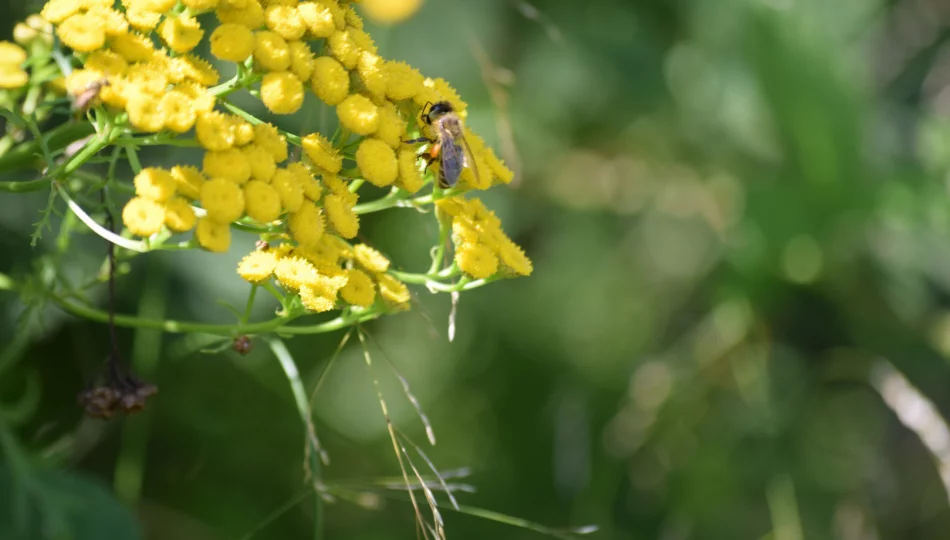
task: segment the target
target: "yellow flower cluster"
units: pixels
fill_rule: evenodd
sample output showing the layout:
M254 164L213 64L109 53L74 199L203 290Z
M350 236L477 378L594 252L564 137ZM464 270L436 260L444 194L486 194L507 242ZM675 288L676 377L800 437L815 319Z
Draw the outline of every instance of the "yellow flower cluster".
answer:
M456 247L455 262L461 270L476 279L487 278L500 272L504 275L530 275L533 269L531 261L517 245L502 231L500 220L477 199L464 199L460 197L443 198L436 203L440 211L451 217L453 242Z
M339 308L345 304L360 307L368 307L379 301L391 309L404 309L408 307L411 295L404 284L385 272L389 267L389 261L379 252L362 244L354 246L332 235L323 235L318 242L309 247L294 246L287 244L259 249L245 256L238 266L238 274L251 283L261 283L274 276L284 289L298 293L304 307L313 312L324 312Z
M0 89L13 89L25 86L29 79L29 74L23 69L22 64L26 61L27 55L23 48L13 43L6 41L0 41Z

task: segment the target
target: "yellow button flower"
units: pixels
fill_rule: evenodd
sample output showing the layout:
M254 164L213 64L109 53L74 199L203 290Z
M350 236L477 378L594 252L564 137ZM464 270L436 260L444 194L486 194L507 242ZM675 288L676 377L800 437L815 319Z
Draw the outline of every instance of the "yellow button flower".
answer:
M326 312L334 309L336 304L336 299L334 295L329 295L313 287L307 286L303 286L299 291L302 304L308 310L312 312L319 313Z
M411 193L416 193L424 186L424 180L419 169L419 160L415 151L408 149L401 149L398 154L398 162L399 176L396 183L400 187Z
M169 47L169 48L177 53L184 53L192 50L202 39L204 32L196 18L180 15L175 17L166 17L159 27L158 33Z
M221 23L227 23L240 24L252 29L260 28L265 22L264 15L264 11L258 0L246 0L240 8L233 0L226 1L222 0L216 10L217 17Z
M344 197L335 194L325 196L324 205L328 219L331 225L341 237L349 239L354 237L358 234L359 228L359 218L353 210L353 205L347 203Z
M109 50L98 50L89 54L85 60L84 69L91 70L99 73L103 76L110 75L119 75L124 73L128 67L128 62L122 57L113 51Z
M179 197L175 197L165 203L165 225L171 230L177 232L184 232L190 230L195 227L197 219L193 209L186 199Z
M362 3L363 10L368 17L378 24L392 24L401 22L407 19L416 13L422 4L422 0L364 0Z
M192 200L198 200L201 186L205 181L204 176L193 166L176 165L171 169L170 173L176 184L176 189L179 194Z
M274 273L281 285L290 290L297 290L304 286L312 286L317 284L317 272L314 266L303 258L291 256L280 258L275 268Z
M270 181L276 170L276 163L274 157L260 143L256 142L245 146L241 149L250 166L252 178L266 183Z
M164 115L164 127L177 133L183 133L191 129L195 122L197 116L191 104L192 100L188 96L181 92L176 90L172 90L163 95L161 99L160 108Z
M337 29L333 18L333 14L327 6L321 3L309 2L302 2L297 5L297 10L300 16L304 21L307 27L309 33L313 38L320 39L326 38L333 34Z
M518 275L527 276L531 274L534 269L530 260L525 254L523 250L507 237L504 237L501 241L499 248L499 255L503 264L514 273Z
M212 33L210 40L211 53L216 57L223 60L234 62L242 62L254 52L255 39L253 32L245 26L236 24L220 24Z
M395 149L399 148L402 144L403 138L406 134L407 122L402 118L393 104L389 102L385 102L383 106L379 108L380 117L378 127L375 136L383 141L390 146Z
M373 184L380 187L390 185L396 180L399 169L395 151L391 147L381 140L376 138L367 138L361 142L356 152L356 162L364 178Z
M483 279L494 275L498 267L498 259L492 251L480 244L465 244L459 248L456 254L455 259L460 269L474 278L479 279Z
M206 149L216 151L225 150L231 147L234 143L234 134L231 128L232 126L229 118L220 112L214 111L199 114L195 125L196 137L200 144Z
M221 78L219 72L215 69L206 60L189 53L172 58L172 68L181 72L183 76L200 84L206 86L211 86L217 84Z
M286 169L278 168L272 178L271 183L277 192L280 198L282 207L288 211L293 212L298 211L304 202L303 188L299 183L296 176Z
M216 0L181 0L182 4L193 12L202 12L211 10L217 7L220 1Z
M276 162L281 162L287 159L288 155L286 139L280 133L275 126L265 123L254 125L254 142L262 147L269 152Z
M85 13L71 15L57 27L57 34L65 45L79 52L91 52L103 47L105 43L106 37L104 25L101 19L91 15Z
M262 223L268 223L277 220L281 214L281 201L277 191L271 185L261 181L255 180L251 180L244 187L244 192L246 208L246 214L253 219Z
M176 5L176 0L134 0L133 5L152 11L163 13L172 9Z
M133 4L125 11L125 16L129 24L137 30L146 33L150 33L158 24L161 21L162 13L146 9L138 4Z
M315 165L331 173L336 173L341 170L343 158L337 149L333 147L329 140L318 133L313 133L306 136L302 139L302 148L313 163Z
M311 88L316 96L329 105L336 105L343 101L349 93L349 87L350 81L348 71L336 60L327 56L320 56L313 63L313 71L311 79Z
M296 212L291 213L287 223L292 237L299 244L305 248L311 249L318 245L325 230L325 225L322 211L313 203L309 201L305 201Z
M27 60L27 54L25 50L17 44L6 41L0 41L0 64L5 64L18 66Z
M165 211L162 205L152 200L140 197L135 197L128 202L123 209L122 217L123 222L130 232L138 236L147 237L157 233L161 230L165 220Z
M293 73L287 72L266 73L261 83L260 94L263 104L272 112L276 114L291 114L300 109L304 98L304 88L301 82Z
M290 164L286 167L288 171L296 177L298 184L302 187L305 197L313 201L318 201L322 193L322 187L319 181L316 180L308 167L303 162L295 162Z
M268 29L278 34L286 40L298 40L302 38L307 28L305 21L296 8L289 5L270 5L265 10L265 21Z
M82 6L76 0L48 0L44 6L40 14L42 18L51 23L58 24L62 22L72 15L78 12Z
M219 223L228 223L241 217L244 211L245 205L243 190L235 183L222 178L215 178L203 183L200 189L200 202L207 212L208 217Z
M112 8L111 3L107 6L91 6L87 13L97 18L102 21L104 33L108 36L117 36L128 32L129 24L124 14Z
M359 135L369 135L377 130L379 122L379 116L378 107L368 98L362 95L357 94L353 94L344 99L337 107L337 112L340 123L343 127Z
M252 283L262 283L271 277L278 263L278 257L274 250L258 250L250 253L243 258L238 265L237 272L242 278Z
M142 62L150 60L156 52L150 39L144 35L133 32L129 32L115 36L110 41L110 48L124 58L127 62Z
M345 301L353 305L365 307L372 305L375 299L375 285L372 279L363 271L356 269L351 269L347 271L348 279L346 285L341 289L340 294Z
M177 187L177 183L170 172L156 167L149 167L141 170L135 177L133 181L137 195L158 202L166 201L175 195Z
M0 64L0 89L11 89L20 88L26 85L29 80L29 74L24 70L15 65L9 64Z
M495 183L508 184L514 179L514 174L494 152L491 148L486 148L485 152L483 155L488 168L492 175L493 179L498 182Z
M389 274L382 273L375 276L378 282L380 296L386 301L399 307L408 309L408 304L411 300L411 296L409 291L405 284Z
M388 78L385 69L385 61L379 56L369 51L360 51L356 70L366 90L376 98L382 98L386 95L388 83Z
M263 68L270 71L282 71L287 70L290 66L291 61L289 45L279 34L271 31L260 31L255 34L255 39L254 56L255 62Z
M360 49L352 39L350 31L336 31L327 40L330 52L342 65L348 69L354 69L357 65Z
M200 246L212 252L222 253L227 251L230 245L231 237L230 226L226 223L220 223L206 217L198 220L195 234Z
M384 70L386 79L386 94L389 99L396 101L404 100L413 98L419 91L422 87L424 78L419 71L405 63L401 62L390 61L385 64Z
M234 138L234 144L239 146L248 144L254 140L255 135L254 126L242 118L236 115L231 115L228 118Z
M204 156L203 160L202 171L207 177L214 178L223 178L238 184L243 184L249 180L251 176L251 166L245 154L240 150L233 148L228 150L218 151L207 151Z
M207 88L192 81L186 81L176 85L176 90L180 91L190 99L190 105L196 114L208 113L213 110L215 103L215 97L208 93Z
M141 91L137 85L129 85L129 92L126 96L126 109L128 113L130 123L136 128L145 132L156 132L161 130L164 125L164 115L161 109L161 101L154 96Z
M290 69L299 80L304 81L310 80L313 70L313 54L308 44L302 41L293 41L289 43L291 55L291 65Z
M390 265L390 261L379 251L365 244L359 244L353 247L355 261L372 273L381 273L387 271Z

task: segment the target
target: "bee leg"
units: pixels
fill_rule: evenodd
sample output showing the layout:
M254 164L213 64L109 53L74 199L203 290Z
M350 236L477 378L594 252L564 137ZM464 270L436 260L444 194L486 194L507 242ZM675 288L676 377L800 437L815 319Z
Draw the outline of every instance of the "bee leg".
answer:
M421 137L415 139L403 141L403 143L408 144L415 144L424 142L433 143L437 142L433 139L432 139L425 137Z

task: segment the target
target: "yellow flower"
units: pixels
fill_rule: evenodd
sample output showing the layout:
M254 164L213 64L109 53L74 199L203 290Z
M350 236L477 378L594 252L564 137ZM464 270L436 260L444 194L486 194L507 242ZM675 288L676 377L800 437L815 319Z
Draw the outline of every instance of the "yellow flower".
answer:
M352 69L356 67L358 60L360 50L353 40L349 31L338 31L331 34L327 40L330 52L342 65L348 69Z
M18 66L27 60L27 53L23 48L16 44L6 41L0 41L0 64Z
M381 57L369 51L360 51L356 70L367 91L377 98L384 98L387 90L388 78L385 72L385 62Z
M340 123L343 127L359 135L369 135L377 130L379 122L379 116L378 107L368 98L362 95L357 94L353 94L344 99L337 107L337 112Z
M266 70L273 71L282 71L287 70L290 66L291 61L289 45L279 34L271 31L260 31L255 34L254 58L256 63Z
M427 89L434 93L437 99L430 99L427 97L426 101L430 101L434 102L440 100L449 101L457 113L464 117L467 105L460 97L456 91L448 82L441 78L434 79L428 78L423 80L423 85L422 89ZM414 97L415 102L421 107L425 105L425 100L420 103L423 93L421 92Z
M329 105L337 105L346 98L349 92L349 75L345 68L336 60L327 56L320 56L313 63L313 71L311 81L311 88L316 96Z
M200 189L200 202L207 212L208 217L219 223L228 223L241 217L244 211L245 205L243 190L235 183L222 178L214 178L203 183Z
M172 58L172 68L180 72L183 76L200 84L206 86L211 86L217 84L220 79L220 74L206 61L190 53Z
M139 91L149 94L153 97L158 98L165 92L168 85L168 78L165 72L157 65L150 63L136 63L129 67L124 75L124 77L131 86L137 87Z
M176 5L176 0L134 0L134 5L152 11L163 13L172 9Z
M205 182L205 179L198 169L192 166L177 165L171 168L170 174L175 181L178 193L192 200L198 199L201 185Z
M364 0L362 3L363 10L369 18L378 24L392 24L401 22L415 14L418 10L422 3L422 0Z
M81 5L74 0L48 0L44 6L40 14L42 18L51 23L58 24L62 22L72 15L76 13L81 9Z
M398 174L398 162L394 150L382 140L375 138L366 138L360 143L355 156L357 164L364 178L373 184L380 187L390 185L395 181Z
M467 167L463 168L459 180L474 189L484 190L490 188L492 176L487 164L481 154L473 151L473 154Z
M241 151L246 158L250 166L252 178L263 182L270 181L276 169L276 163L274 157L259 143L256 142L243 147Z
M347 27L346 32L350 35L350 39L355 45L358 51L368 51L374 54L378 52L377 48L374 42L367 32L355 27Z
M274 274L283 286L291 290L297 290L306 285L311 286L317 283L317 272L314 266L310 262L298 257L284 257L279 259L274 271Z
M267 27L287 40L297 40L302 38L307 28L305 21L295 8L287 5L271 5L265 9L265 20Z
M184 53L192 50L202 39L204 32L199 23L195 18L182 15L169 18L167 16L160 26L158 32L169 48L177 53Z
M407 64L400 62L390 61L385 64L384 70L387 82L386 87L386 94L389 99L396 101L404 100L413 98L423 86L423 77L418 71Z
M183 133L191 129L195 122L196 118L196 114L191 104L192 100L185 94L176 90L172 90L163 95L161 99L160 108L164 115L164 127L177 133Z
M207 151L204 156L203 161L202 171L207 177L214 178L222 178L239 184L243 184L249 180L251 175L251 166L246 156L240 150L233 148L228 150L218 151Z
M525 254L523 250L507 237L502 237L498 252L502 262L505 266L518 275L527 276L531 274L533 269L531 261Z
M161 229L165 220L165 210L160 204L152 200L140 197L130 199L123 209L122 216L123 222L132 234L145 237L158 233Z
M252 29L256 29L262 26L265 22L263 9L258 0L248 0L240 7L236 6L232 0L229 5L223 0L221 0L216 10L217 17L221 23L227 23L240 24Z
M310 2L302 2L297 6L297 10L300 16L304 21L311 36L318 39L326 38L330 36L336 29L331 11L326 5L320 3Z
M312 248L318 244L325 230L325 225L322 210L310 201L303 202L298 211L291 213L287 223L292 237L300 245L308 249Z
M387 101L383 106L379 108L380 116L379 124L375 136L377 137L393 148L398 149L402 144L402 138L406 133L407 122L401 117L393 104Z
M272 112L276 114L291 114L300 109L304 98L304 87L298 78L290 72L277 72L265 74L261 84L260 94L263 104Z
M348 279L346 285L341 289L340 294L345 301L353 305L365 307L372 305L375 299L375 286L373 280L365 272L355 269L351 269L347 271Z
M299 292L302 303L306 309L313 312L320 313L329 311L335 308L336 300L335 295L331 296L322 292L324 291L308 286L302 286Z
M156 52L152 43L149 38L140 34L132 32L128 32L114 37L110 40L110 48L124 58L127 62L142 62L150 60Z
M280 133L275 126L265 123L253 125L254 135L254 142L262 147L269 152L276 162L281 162L287 159L288 155L286 139Z
M303 149L312 162L317 166L331 173L336 173L341 170L343 158L337 149L333 147L329 140L318 133L313 133L304 137L301 142Z
M193 209L186 199L179 197L174 197L165 203L165 225L171 230L177 232L184 232L190 230L195 227L197 219Z
M278 168L272 177L271 184L277 192L280 198L282 207L290 212L294 212L298 211L304 202L303 189L295 175L286 169Z
M198 220L197 226L195 234L198 241L199 245L211 252L226 252L229 248L231 237L230 228L227 223L220 223L206 217Z
M487 148L483 155L489 171L491 172L493 178L499 183L504 184L508 184L513 180L514 174L494 152L491 148Z
M0 89L11 89L20 88L26 85L29 80L29 74L24 70L13 64L0 64Z
M240 146L248 144L254 140L255 134L253 125L237 115L233 115L228 118L234 138L234 144Z
M293 41L289 43L291 58L291 70L300 81L305 81L309 80L313 71L313 54L308 44L302 41Z
M176 85L176 90L180 91L189 98L191 107L196 114L208 113L213 110L215 103L215 98L207 92L207 88L192 81L186 81Z
M168 200L175 195L177 184L170 172L163 169L153 167L149 167L141 170L135 177L133 181L137 195L158 202L162 202Z
M125 16L129 24L135 29L143 32L150 33L157 26L161 19L161 13L146 9L138 4L133 4L125 11Z
M223 60L235 62L242 62L253 53L255 41L252 31L245 26L236 24L220 24L212 33L210 40L211 53L216 57Z
M113 51L109 50L98 50L89 54L85 60L84 67L87 70L91 70L99 73L103 76L112 75L119 75L124 73L128 67L128 62L122 57Z
M278 263L278 258L276 253L272 250L263 251L259 250L250 253L243 258L238 265L237 272L242 278L252 283L260 283L266 281L273 273Z
M244 187L244 192L246 208L246 214L253 219L262 223L268 223L276 220L280 217L281 211L281 202L278 193L271 185L261 181L255 180L251 180Z
M234 143L234 134L231 128L232 125L229 118L220 112L214 111L199 114L195 125L196 137L200 144L206 149L216 151L225 150L232 147Z
M388 302L402 308L408 309L408 304L411 298L409 291L405 284L389 274L382 273L376 275L379 288L380 296Z
M202 12L214 9L219 4L218 0L181 0L182 4L194 13L198 12Z
M129 92L126 97L126 109L128 113L130 123L136 128L142 131L149 132L156 132L161 130L164 125L164 116L161 107L161 101L154 96L141 91L137 85L129 85Z
M64 44L78 52L90 52L102 48L105 44L106 37L103 19L84 13L71 15L58 26L57 33Z
M286 167L288 171L296 177L298 184L302 187L305 197L313 201L318 201L322 193L322 187L319 181L316 180L308 167L303 162L295 162L290 164Z
M103 29L107 36L117 36L128 32L129 24L123 13L111 8L111 3L107 6L94 6L89 8L88 14L97 18L102 21Z
M418 157L414 150L403 149L398 152L398 160L399 176L396 182L398 186L411 193L416 193L424 186L424 180L419 170Z
M391 262L381 253L377 250L365 244L359 244L353 247L354 255L354 260L369 271L375 273L381 273L388 270Z
M331 225L342 238L353 238L357 235L359 228L359 218L353 210L353 205L347 204L345 197L335 194L325 196L324 202L324 206Z
M460 269L474 278L479 279L483 279L495 274L498 267L498 259L492 251L480 244L465 244L457 250L455 259Z

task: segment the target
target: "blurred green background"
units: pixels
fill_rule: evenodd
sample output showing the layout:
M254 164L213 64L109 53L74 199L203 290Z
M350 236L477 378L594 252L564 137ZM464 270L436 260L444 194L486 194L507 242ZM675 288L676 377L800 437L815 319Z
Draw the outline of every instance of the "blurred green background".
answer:
M382 53L452 82L471 105L468 121L520 174L515 184L483 195L534 262L535 274L461 295L456 341L446 341L449 299L416 287L413 311L369 324L370 345L393 420L444 472L465 468L474 493L458 493L459 502L560 528L596 524L600 539L944 539L950 537L950 429L950 195L950 8L929 0L596 0L592 1L430 0L405 24L371 29ZM99 369L108 349L107 329L47 307L39 324L17 331L22 305L11 292L0 292L0 344L5 345L0 399L11 403L26 390L38 400L29 417L0 425L6 466L0 470L0 510L60 503L74 510L86 538L135 538L119 500L134 510L146 539L306 538L312 536L313 504L304 481L303 431L281 368L259 340L250 355L199 353L207 339L119 330L123 349L138 371L161 388L142 415L106 422L82 418L74 396ZM332 463L322 471L328 485L365 486L400 473L358 341L351 339L322 386L313 412ZM219 299L240 302L247 290L233 268L254 240L246 236L226 255L157 253L135 259L119 286L119 311L205 321L228 320ZM397 489L351 502L325 504L325 538L411 538L416 534L412 508ZM57 253L57 237L48 232L34 250L29 239L47 194L0 194L0 273L25 276L35 260ZM419 267L436 235L432 218L392 209L365 221L363 231L405 268ZM449 539L542 539L538 533L452 512L442 506ZM290 339L308 390L313 387L344 334ZM101 264L104 248L95 236L74 237L64 266L89 276ZM422 425L386 364L387 358L407 380L433 424L439 444L429 449ZM37 3L6 2L3 35ZM180 154L161 152L146 157L151 164L179 162ZM11 480L24 466L35 473L31 484ZM304 113L286 124L292 128L313 120Z

